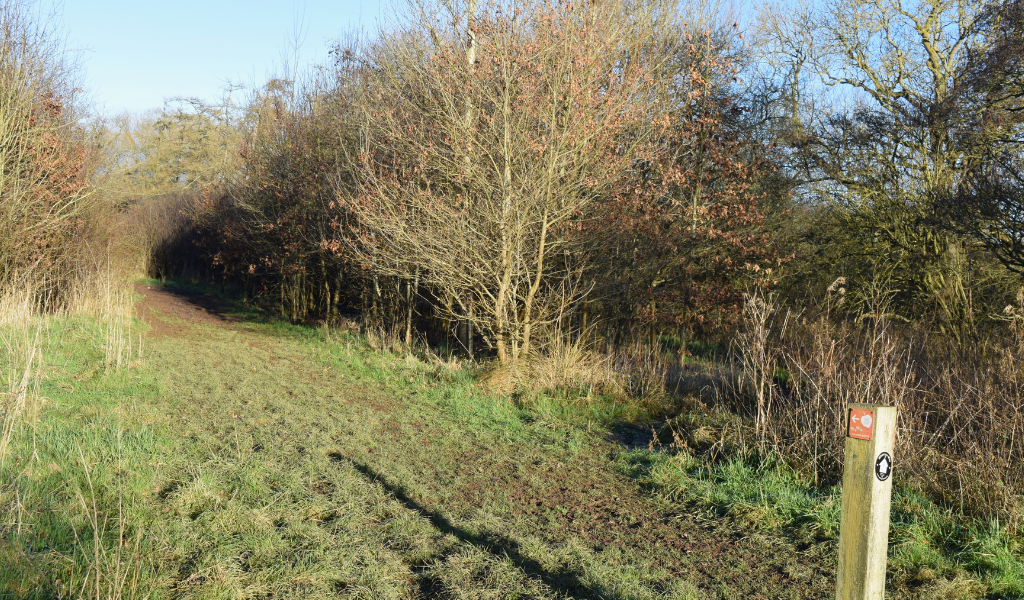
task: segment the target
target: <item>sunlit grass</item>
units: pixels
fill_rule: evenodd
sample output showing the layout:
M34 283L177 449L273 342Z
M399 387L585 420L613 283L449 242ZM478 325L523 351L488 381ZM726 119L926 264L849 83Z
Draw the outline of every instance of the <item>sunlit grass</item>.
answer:
M118 370L107 369L102 324L86 317L50 320L42 337L38 416L19 420L4 473L4 519L0 549L0 594L32 599L70 595L97 598L320 597L557 597L682 599L736 595L727 584L710 591L665 570L646 553L609 546L599 550L562 531L567 507L551 505L531 521L518 516L513 487L538 485L530 465L587 470L580 482L617 478L616 465L643 488L661 512L682 508L712 527L722 524L802 548L803 557L783 555L787 576L808 586L813 580L808 564L833 565L839 518L839 490L819 490L775 457L724 454L713 460L697 452L635 449L607 462L617 446L607 441L615 426L649 416L614 397L555 392L516 399L489 391L475 365L419 349L412 353L375 350L357 330L250 321L224 326L191 324L177 337L147 337L137 363ZM997 523L969 523L899 485L894 498L889 592L896 598L1019 597L1022 581L1020 541ZM759 585L748 564L725 555L699 558L721 562L734 585ZM469 502L463 493L483 485L486 500Z
M820 490L775 456L735 455L715 460L682 449L655 453L642 450L622 453L619 459L624 469L659 494L703 512L706 519L728 519L750 530L790 536L818 546L824 556L834 555L840 527L841 487ZM1024 597L1024 540L996 522L982 523L942 508L905 485L894 486L890 528L889 589L904 587L931 589L934 598Z

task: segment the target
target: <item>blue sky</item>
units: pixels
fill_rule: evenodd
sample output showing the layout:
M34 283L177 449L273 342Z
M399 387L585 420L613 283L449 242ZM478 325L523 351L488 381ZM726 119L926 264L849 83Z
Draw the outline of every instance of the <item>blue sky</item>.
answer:
M218 98L227 81L246 84L261 83L276 66L280 66L296 24L304 23L305 41L301 48L300 64L326 59L330 41L355 28L374 29L380 20L389 21L392 4L387 0L284 0L178 0L168 1L136 0L43 0L42 9L54 6L70 48L79 51L83 65L83 84L99 110L108 114L162 107L165 97L194 96L210 100Z

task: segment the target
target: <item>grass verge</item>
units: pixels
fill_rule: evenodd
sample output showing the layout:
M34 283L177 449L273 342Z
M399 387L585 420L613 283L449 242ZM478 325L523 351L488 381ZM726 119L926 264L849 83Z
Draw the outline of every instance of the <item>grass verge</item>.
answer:
M727 435L716 436L734 417L691 414L680 419L690 432L686 439L677 438L654 452L642 449L622 453L619 458L624 471L667 500L685 504L709 519L728 519L744 529L774 535L783 535L820 554L835 554L839 534L841 489L837 486L822 490L775 455L743 452L723 441ZM907 484L900 484L897 468L892 505L887 588L893 593L908 592L927 598L972 599L982 597L996 599L1024 598L1024 537L997 522L983 523L939 506Z
M20 506L18 518L5 521L0 561L0 595L21 598L86 597L90 598L451 597L695 598L697 587L648 558L620 549L598 549L581 537L539 527L536 518L554 522L564 510L554 506L526 514L516 510L518 497L549 486L548 476L594 447L594 434L581 425L563 426L555 413L532 412L478 390L468 371L429 364L414 358L375 352L356 334L264 323L240 323L232 327L185 323L172 334L147 339L142 363L122 371L106 370L100 325L69 319L53 327L40 392L46 403L38 421L24 421L12 438L11 458L2 477L16 481L4 506ZM515 480L521 464L526 482Z

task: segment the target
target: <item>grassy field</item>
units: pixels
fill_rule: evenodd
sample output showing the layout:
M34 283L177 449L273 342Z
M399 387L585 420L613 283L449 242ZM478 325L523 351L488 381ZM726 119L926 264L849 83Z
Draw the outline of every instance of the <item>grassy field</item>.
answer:
M1 468L0 597L189 598L513 598L663 599L831 598L837 499L813 494L783 470L737 462L701 472L694 457L647 451L644 430L622 422L623 407L598 403L583 407L543 398L527 405L487 393L459 363L376 351L358 333L261 322L229 309L225 303L180 289L142 285L134 360L118 371L105 368L97 325L81 320L53 321L47 337L41 409L28 413ZM893 598L1019 597L1020 575L1020 548L977 550L1010 564L984 569L940 555L927 557L930 536L898 548L890 587Z

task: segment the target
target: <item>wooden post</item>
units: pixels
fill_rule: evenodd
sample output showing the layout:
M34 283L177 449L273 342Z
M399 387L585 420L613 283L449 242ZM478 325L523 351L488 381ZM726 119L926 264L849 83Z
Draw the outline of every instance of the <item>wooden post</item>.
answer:
M891 497L894 445L898 410L894 407L871 404L849 404L847 422L838 563L837 600L883 600L885 584Z

